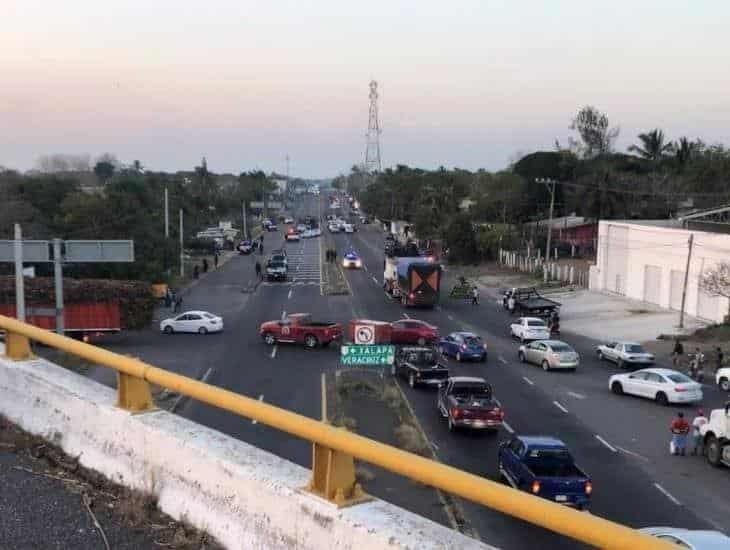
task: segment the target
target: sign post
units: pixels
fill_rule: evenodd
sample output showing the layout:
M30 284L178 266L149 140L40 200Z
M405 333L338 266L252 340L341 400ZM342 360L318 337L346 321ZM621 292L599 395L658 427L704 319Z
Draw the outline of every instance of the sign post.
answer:
M341 364L344 366L388 366L393 364L395 355L395 346L391 345L343 345L341 348Z

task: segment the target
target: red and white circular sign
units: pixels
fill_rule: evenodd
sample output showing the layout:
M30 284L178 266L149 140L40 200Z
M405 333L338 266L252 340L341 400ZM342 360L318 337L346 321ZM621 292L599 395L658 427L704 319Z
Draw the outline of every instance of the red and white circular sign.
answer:
M375 332L373 327L368 325L356 325L355 327L354 334L355 344L366 345L370 345L375 343Z

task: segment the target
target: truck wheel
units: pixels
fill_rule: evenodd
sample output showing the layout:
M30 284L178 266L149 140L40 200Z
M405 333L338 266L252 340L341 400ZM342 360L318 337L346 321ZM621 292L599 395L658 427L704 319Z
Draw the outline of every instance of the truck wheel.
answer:
M727 378L723 377L722 379L721 377L719 384L719 388L723 391L727 392L730 391L730 382Z
M305 336L304 341L305 347L309 349L313 349L317 347L319 342L316 336L310 334Z
M658 392L655 399L657 403L663 406L669 405L668 404L668 400L667 395L663 392Z
M718 467L721 465L721 453L722 449L718 440L715 436L709 435L705 443L705 449L707 461L713 466Z
M416 386L415 375L412 373L410 373L409 376L409 385L411 388L415 388Z
M164 327L164 331L163 332L168 335L173 334L174 332L174 330L172 326L170 325L168 325Z
M622 386L620 382L614 382L611 386L611 390L614 394L618 395L622 395L623 394L623 390Z
M268 332L263 335L264 342L268 345L275 345L276 343L276 339L273 333Z

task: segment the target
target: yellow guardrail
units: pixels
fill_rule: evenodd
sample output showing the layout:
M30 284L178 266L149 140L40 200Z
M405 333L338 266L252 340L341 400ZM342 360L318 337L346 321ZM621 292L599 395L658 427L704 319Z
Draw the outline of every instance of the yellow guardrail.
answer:
M6 330L6 354L10 359L23 360L31 357L29 339L63 350L100 365L115 369L118 374L118 406L136 412L154 409L148 382L200 401L254 420L313 443L313 474L308 487L310 491L339 505L349 505L369 499L355 481L353 458L364 461L528 522L600 548L659 550L673 548L669 544L625 526L542 499L489 480L349 432L322 422L180 375L153 366L136 359L121 355L47 331L11 318L0 316L0 329Z

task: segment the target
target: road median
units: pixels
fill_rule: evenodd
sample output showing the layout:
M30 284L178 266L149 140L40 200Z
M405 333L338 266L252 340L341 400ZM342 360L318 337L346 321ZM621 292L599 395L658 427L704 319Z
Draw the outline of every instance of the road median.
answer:
M327 250L336 250L336 242L331 234L323 232L320 241L321 283L322 294L326 296L339 295L347 295L351 294L350 288L341 267L338 263L327 261Z

